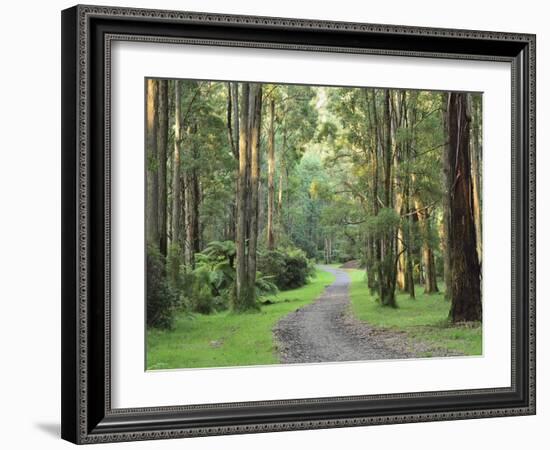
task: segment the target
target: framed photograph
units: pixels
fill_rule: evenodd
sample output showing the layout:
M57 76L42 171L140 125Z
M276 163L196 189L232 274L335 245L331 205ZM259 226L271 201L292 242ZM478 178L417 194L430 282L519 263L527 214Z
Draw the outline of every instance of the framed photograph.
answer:
M75 5L62 12L62 437L76 444L535 414L535 35Z

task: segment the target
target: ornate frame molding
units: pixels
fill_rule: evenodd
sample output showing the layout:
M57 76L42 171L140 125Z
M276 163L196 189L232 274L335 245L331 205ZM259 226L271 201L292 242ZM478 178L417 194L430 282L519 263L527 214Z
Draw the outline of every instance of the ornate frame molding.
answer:
M77 6L63 12L63 296L63 366L62 437L77 443L90 443L323 428L535 414L535 51L535 35L523 34L339 22L93 6ZM514 339L512 384L510 388L407 394L328 398L266 402L113 410L110 401L110 49L113 40L232 46L461 59L475 59L510 62L512 66L513 112L512 128L513 164L513 209L512 213L513 255L512 261L513 299L520 294L511 314ZM199 410L206 414L211 409L254 407L267 408L330 404L335 402L395 400L408 401L414 411L414 401L428 397L455 397L475 400L476 396L508 395L519 397L503 406L473 407L469 409L438 409L386 414L366 413L355 415L351 412L337 417L226 423L204 425L189 423L170 426L168 420L189 410ZM96 23L114 22L116 28L130 22L143 25L155 23L172 28L190 26L208 31L220 29L223 33L233 27L246 30L253 39L221 39L217 37L180 37L111 31L107 25L97 32ZM271 36L286 34L298 37L313 30L337 34L332 42L276 42L262 40L261 30L268 30ZM97 126L90 111L95 107L98 70L104 71L102 104L104 121L99 138L94 138ZM103 383L90 380L99 357L89 355L101 342L103 349ZM376 45L370 46L335 45L349 35L372 38ZM103 273L102 305L92 301L98 295L94 281L99 271ZM97 394L99 384L103 387L101 405L91 401L89 396ZM98 142L104 147L98 170L95 161ZM441 51L442 41L448 42L452 52ZM395 38L408 43L396 49ZM102 229L102 239L91 240ZM520 271L515 273L519 261Z

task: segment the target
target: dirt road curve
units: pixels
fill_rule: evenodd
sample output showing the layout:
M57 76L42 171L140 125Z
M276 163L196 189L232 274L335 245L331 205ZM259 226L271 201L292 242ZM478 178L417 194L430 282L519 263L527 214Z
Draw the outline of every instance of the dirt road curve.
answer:
M288 315L279 321L274 330L282 363L301 363L374 360L383 359L409 358L415 356L404 349L407 345L405 336L395 333L382 333L355 319L349 313L349 303L348 288L351 280L344 270L323 266L322 269L334 274L336 279L315 302Z

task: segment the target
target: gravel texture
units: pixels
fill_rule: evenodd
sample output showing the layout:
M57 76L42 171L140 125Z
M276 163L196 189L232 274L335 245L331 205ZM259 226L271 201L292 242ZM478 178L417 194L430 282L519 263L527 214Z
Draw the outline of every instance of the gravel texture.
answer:
M332 285L328 286L320 297L314 302L286 316L278 322L273 331L275 335L282 363L305 363L394 359L415 357L419 350L407 338L405 334L376 329L354 318L350 312L348 290L350 279L346 271L322 265L323 269L334 274L337 278Z

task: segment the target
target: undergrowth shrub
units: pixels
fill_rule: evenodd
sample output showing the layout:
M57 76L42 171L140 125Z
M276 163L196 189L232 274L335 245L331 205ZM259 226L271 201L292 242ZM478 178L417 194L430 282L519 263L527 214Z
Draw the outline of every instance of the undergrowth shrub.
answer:
M301 249L293 248L292 247L281 249L264 251L259 255L258 266L259 271L271 280L279 289L284 290L292 289L300 287L306 284L309 277L313 275L314 271L314 267L312 263Z
M234 265L236 251L234 241L214 241L209 243L203 251L195 255L196 261L195 269L183 275L184 295L190 311L207 314L228 309L234 303L236 272ZM277 287L269 277L257 271L255 287L257 298L277 292Z
M166 265L166 259L155 246L148 246L146 262L147 266L147 281L146 285L147 305L147 325L153 327L169 329L173 324L174 312L180 304L178 295L176 290L172 287L167 278Z
M156 247L149 246L147 256L147 324L159 328L171 328L177 307L190 313L209 314L227 309L234 303L236 272L234 265L236 251L234 241L214 241L209 243L203 251L195 255L195 268L185 267L181 250L175 243L168 248L168 254L165 259ZM257 299L277 292L278 288L271 275L257 272L255 286ZM285 264L290 264L289 270L294 270L308 261L303 254L296 253L291 255L285 255ZM297 283L287 279L286 283Z

